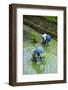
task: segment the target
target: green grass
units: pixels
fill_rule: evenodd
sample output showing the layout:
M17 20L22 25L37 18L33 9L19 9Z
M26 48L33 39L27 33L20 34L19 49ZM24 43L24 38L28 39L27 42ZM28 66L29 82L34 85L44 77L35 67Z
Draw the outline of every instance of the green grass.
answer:
M57 22L57 17L55 16L46 16L45 18L49 21L53 22Z

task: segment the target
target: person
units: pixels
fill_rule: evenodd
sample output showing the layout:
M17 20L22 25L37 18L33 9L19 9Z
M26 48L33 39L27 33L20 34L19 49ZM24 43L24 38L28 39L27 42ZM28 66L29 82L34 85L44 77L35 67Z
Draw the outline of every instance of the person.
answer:
M36 60L39 61L41 60L41 56L39 52L37 52L37 56Z
M40 61L41 60L41 56L39 52L35 51L37 50L35 48L32 53L33 59L36 61Z
M44 34L42 35L43 39L43 43L46 43L46 46L51 40L51 36L48 34Z
M34 60L39 61L40 61L42 57L41 56L42 53L44 53L44 49L41 47L36 47L38 48L34 48L32 51L32 55Z

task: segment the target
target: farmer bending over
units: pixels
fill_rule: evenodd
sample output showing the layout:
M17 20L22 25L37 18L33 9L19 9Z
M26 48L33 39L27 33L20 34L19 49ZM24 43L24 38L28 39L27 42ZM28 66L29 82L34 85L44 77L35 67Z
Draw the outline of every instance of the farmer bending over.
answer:
M42 36L43 40L43 44L44 43L48 44L51 40L51 36L48 34L43 34Z

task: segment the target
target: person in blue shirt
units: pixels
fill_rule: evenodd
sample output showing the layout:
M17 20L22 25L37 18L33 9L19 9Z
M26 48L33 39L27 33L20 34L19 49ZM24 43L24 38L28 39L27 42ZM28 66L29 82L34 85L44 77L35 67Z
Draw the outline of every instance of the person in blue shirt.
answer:
M51 36L48 34L44 34L42 35L43 39L43 43L44 43L48 44L51 40Z
M39 61L40 61L42 57L41 56L42 53L44 53L44 49L41 47L36 47L38 48L34 48L32 51L32 55L34 59L34 60Z

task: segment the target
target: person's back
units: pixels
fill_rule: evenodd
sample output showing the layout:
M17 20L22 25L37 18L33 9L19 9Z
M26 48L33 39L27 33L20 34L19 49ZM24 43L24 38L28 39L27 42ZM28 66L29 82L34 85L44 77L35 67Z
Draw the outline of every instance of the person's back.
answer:
M51 39L51 36L47 34L46 39L48 41L52 40Z

